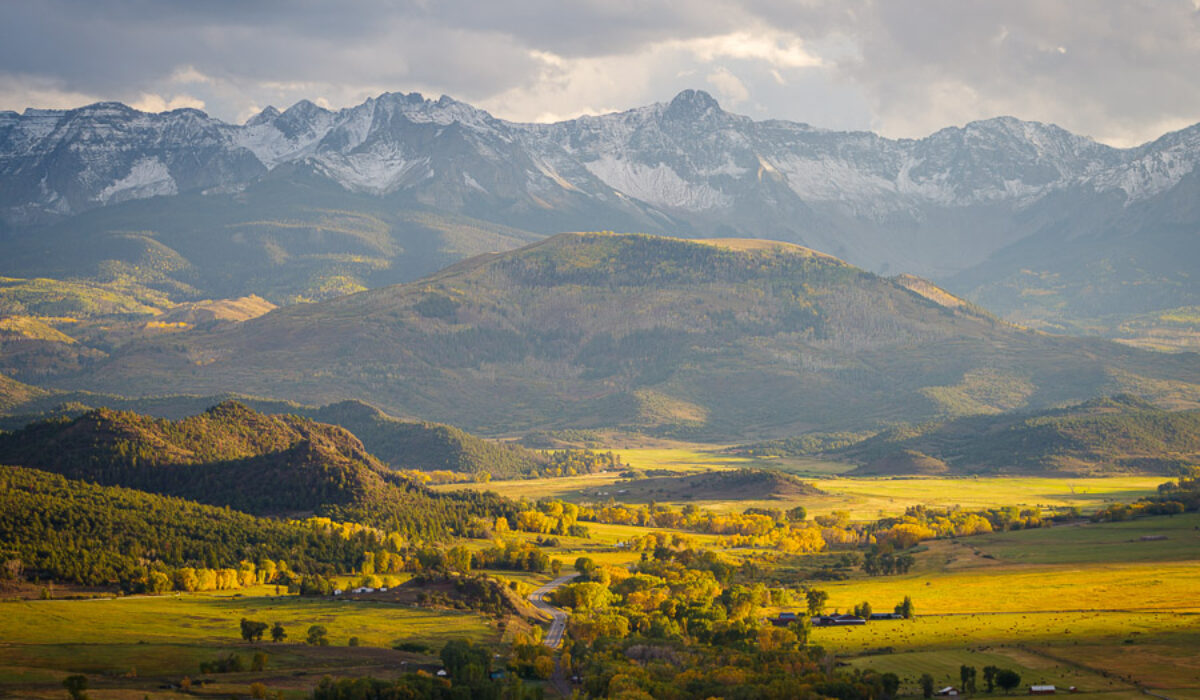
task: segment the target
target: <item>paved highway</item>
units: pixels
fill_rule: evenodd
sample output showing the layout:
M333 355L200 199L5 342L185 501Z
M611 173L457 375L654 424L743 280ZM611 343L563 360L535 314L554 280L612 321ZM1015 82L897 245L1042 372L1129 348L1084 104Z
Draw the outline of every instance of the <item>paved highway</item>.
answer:
M567 622L567 612L551 605L545 601L545 596L574 578L579 574L567 574L559 577L539 588L529 595L530 602L537 608L552 616L552 624L544 639L544 645L551 648L557 648L561 645Z

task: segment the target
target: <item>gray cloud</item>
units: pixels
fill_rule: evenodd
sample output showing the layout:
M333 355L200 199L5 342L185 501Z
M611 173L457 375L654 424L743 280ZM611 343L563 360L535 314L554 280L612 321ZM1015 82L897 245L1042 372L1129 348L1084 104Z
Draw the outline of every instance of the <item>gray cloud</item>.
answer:
M1051 122L1113 143L1131 144L1200 120L1200 84L1191 74L1200 61L1200 13L1194 0L1013 0L1005 3L964 0L891 1L697 0L688 1L562 0L354 2L208 0L203 2L46 0L0 5L0 109L74 106L92 99L116 99L147 108L201 104L215 116L235 121L268 104L284 107L304 97L340 108L387 90L447 93L513 119L552 119L664 100L686 86L710 89L733 109L753 116L789 118L832 128L873 128L891 136L920 136L943 126L1003 114Z

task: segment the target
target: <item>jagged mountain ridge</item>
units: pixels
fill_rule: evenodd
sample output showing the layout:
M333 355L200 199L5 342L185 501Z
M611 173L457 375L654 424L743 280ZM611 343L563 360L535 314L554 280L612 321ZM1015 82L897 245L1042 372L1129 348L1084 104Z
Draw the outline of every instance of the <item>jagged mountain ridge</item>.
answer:
M668 103L552 124L517 124L448 97L430 101L417 94L387 94L336 112L303 101L282 112L269 108L242 125L227 124L190 109L148 115L111 102L67 111L35 110L0 113L0 212L11 227L128 200L195 190L234 191L269 175L294 177L296 168L334 181L347 190L487 219L543 233L606 228L701 235L737 233L802 243L866 267L935 275L956 272L1032 232L1016 218L1053 193L1072 191L1079 197L1114 197L1127 206L1170 190L1193 169L1200 154L1200 125L1132 149L1113 149L1054 126L1003 117L945 129L922 139L887 139L866 132L835 132L781 120L757 121L724 111L706 92L687 90Z

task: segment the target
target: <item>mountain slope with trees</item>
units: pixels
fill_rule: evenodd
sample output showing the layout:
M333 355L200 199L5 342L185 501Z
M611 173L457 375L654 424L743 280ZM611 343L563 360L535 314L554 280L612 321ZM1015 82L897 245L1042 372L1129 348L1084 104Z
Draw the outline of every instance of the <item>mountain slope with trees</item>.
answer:
M494 478L514 478L531 474L549 463L549 458L540 453L514 445L488 441L450 425L397 419L370 405L357 401L346 401L306 411L302 414L322 422L342 426L360 438L373 455L394 468L426 471L443 470L460 473L480 475L485 473Z
M773 242L732 240L699 241L604 233L565 234L511 253L480 256L413 283L275 311L229 328L131 344L84 372L57 381L65 387L159 396L167 390L214 394L233 389L315 404L351 398L367 399L392 415L414 415L493 435L536 429L606 427L700 439L751 439L814 431L859 429L952 416L1048 407L1121 392L1135 392L1161 405L1183 408L1200 406L1200 366L1189 356L1166 356L1099 341L1050 336L1010 326L973 307L913 284L881 277L805 248Z

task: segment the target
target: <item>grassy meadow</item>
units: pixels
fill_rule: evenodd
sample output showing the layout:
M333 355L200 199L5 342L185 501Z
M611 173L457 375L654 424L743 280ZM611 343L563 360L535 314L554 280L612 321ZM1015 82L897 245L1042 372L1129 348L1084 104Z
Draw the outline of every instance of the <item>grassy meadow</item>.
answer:
M206 678L215 682L205 690L223 690L221 697L247 694L249 683L260 680L273 689L290 690L289 697L307 697L310 687L325 673L366 672L383 676L405 663L434 662L428 658L391 650L397 642L421 642L436 651L449 638L467 638L479 642L499 642L503 633L492 618L475 613L409 607L397 604L275 596L273 586L259 586L233 594L190 594L71 600L6 601L0 604L0 696L63 698L62 678L73 673L87 673L92 681L92 698L139 698L166 682ZM269 654L267 672L201 675L198 666L236 652L248 667L255 651ZM240 639L239 622L243 618L283 624L289 637L282 643L245 643ZM309 626L322 624L328 631L329 647L316 647L303 644ZM361 647L348 647L350 637L357 637ZM175 693L159 695L150 692L150 697L181 697Z
M1143 688L1175 700L1200 697L1200 537L1200 514L1100 524L1084 523L926 542L908 574L809 583L829 593L828 610L845 611L868 600L876 611L889 611L907 595L913 598L918 616L912 621L878 621L862 627L813 630L811 639L841 663L899 674L902 694L919 696L919 675L929 672L939 686L957 684L960 665L1009 667L1022 675L1022 687L1034 682L1077 687L1085 695L1116 699L1140 696ZM78 600L0 602L0 697L61 698L61 679L72 673L88 673L96 700L182 697L161 686L184 678L212 680L192 694L223 697L247 695L250 682L260 681L290 698L303 698L324 673L387 676L398 673L402 663L436 663L436 659L392 650L403 640L427 644L435 650L452 637L499 643L505 634L494 619L480 613L411 607L380 602L326 600L275 595L275 587L261 586L234 592ZM1017 506L1075 506L1086 512L1116 500L1128 502L1153 491L1163 478L1060 479L1040 478L969 478L855 479L837 475L839 467L828 465L814 483L825 493L784 500L695 500L698 506L720 510L803 505L814 515L843 509L859 520L899 514L910 505ZM555 497L577 502L612 499L644 504L656 494L635 492L616 474L470 484L516 498ZM771 464L813 478L819 469L683 446L619 449L622 459L638 469L688 473ZM651 531L635 526L586 523L590 538L563 537L543 550L569 569L579 555L603 564L624 567L642 555L616 545ZM200 676L198 664L237 652L247 661L259 648L270 655L267 671ZM238 622L242 618L282 623L290 635L284 644L244 644L239 637ZM528 591L551 579L550 573L487 571ZM313 623L328 628L330 647L310 647L301 642ZM682 532L702 547L721 547L721 538ZM734 561L753 555L749 549L726 552ZM805 557L778 564L811 569ZM471 549L491 546L486 540L463 541ZM514 537L535 541L534 533L512 533ZM349 586L355 577L342 576L337 583ZM347 646L355 636L363 646Z
M672 494L639 488L615 472L533 480L492 481L485 484L448 484L435 487L441 490L468 488L492 491L513 499L555 498L576 503L614 501L628 503L645 503L651 500L678 505L691 503L716 511L742 511L749 507L786 508L802 504L812 516L846 510L852 519L866 520L902 514L910 506L983 508L1000 506L1039 507L1076 507L1088 513L1115 501L1130 502L1151 494L1168 478L1157 476L1132 476L1095 478L1031 477L955 477L857 478L839 475L851 469L852 465L790 458L750 457L728 454L721 448L675 444L668 446L615 449L623 462L640 471L665 470L682 475L706 471L751 468L777 469L807 479L825 495L755 500L726 500L716 496L683 501L670 498Z
M918 567L907 575L856 579L817 585L829 593L829 609L846 610L866 600L877 611L888 611L906 595L912 596L918 616L910 621L877 621L862 627L814 629L812 640L855 666L898 673L908 693L919 693L917 681L922 673L931 673L939 687L960 684L958 667L995 665L1020 672L1024 684L1047 683L1111 697L1133 697L1144 687L1172 698L1200 696L1200 612L1200 517L1194 514L1117 523L1091 524L992 534L934 542L919 557ZM1141 541L1143 535L1167 536L1165 540Z
M910 594L919 615L912 621L878 622L855 628L814 629L811 639L846 664L899 674L904 694L919 695L919 675L931 673L939 687L960 684L958 667L993 665L1018 671L1024 686L1037 682L1078 688L1082 694L1110 698L1144 697L1142 687L1175 699L1200 697L1200 661L1193 650L1200 647L1200 517L1194 514L1101 524L1084 523L929 542L910 574L812 583L829 593L829 610L845 611L866 600L878 611L887 610ZM802 504L814 515L841 510L860 520L900 514L910 505L984 507L1076 507L1087 513L1114 501L1131 502L1154 492L1165 477L1064 478L848 478L831 469L813 482L825 494L788 500L688 501L717 511ZM534 481L494 482L483 487L517 498L555 497L577 502L609 499L640 504L651 499L614 473ZM621 449L622 459L639 470L662 469L680 473L764 465L777 460L734 458L720 452L686 447ZM635 535L641 528L588 523L598 544ZM636 557L632 552L588 553L604 563L623 563ZM589 545L563 539L563 553Z

